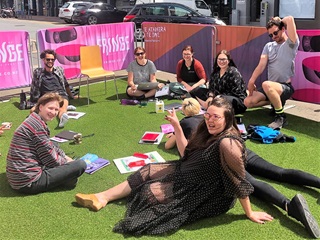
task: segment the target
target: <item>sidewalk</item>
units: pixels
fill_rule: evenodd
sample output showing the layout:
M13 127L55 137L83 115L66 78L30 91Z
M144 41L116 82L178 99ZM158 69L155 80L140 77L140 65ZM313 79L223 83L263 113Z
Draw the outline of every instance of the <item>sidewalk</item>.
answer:
M19 14L18 19L23 20L25 20L42 21L56 23L65 23L63 19L62 21L59 17L43 16L39 16L35 15L37 16L31 15L20 15Z

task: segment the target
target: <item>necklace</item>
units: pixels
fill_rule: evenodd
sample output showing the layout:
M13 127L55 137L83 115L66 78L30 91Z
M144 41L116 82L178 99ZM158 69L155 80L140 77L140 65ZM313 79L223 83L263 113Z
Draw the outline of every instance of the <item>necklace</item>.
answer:
M192 62L189 64L188 65L186 61L185 64L188 70L192 69L191 68Z

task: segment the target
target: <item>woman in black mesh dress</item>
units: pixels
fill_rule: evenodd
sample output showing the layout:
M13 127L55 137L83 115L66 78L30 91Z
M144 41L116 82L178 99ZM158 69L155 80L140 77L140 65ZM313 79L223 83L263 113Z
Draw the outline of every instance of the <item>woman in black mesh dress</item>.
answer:
M226 212L233 207L238 198L248 218L257 223L262 223L274 219L268 213L252 211L249 196L253 192L253 187L245 178L245 148L237 130L232 107L224 97L217 97L212 102L204 115L205 119L188 142L184 136L174 109L166 118L174 127L177 140L177 146L181 156L181 160L146 165L136 172L128 177L126 181L108 190L95 194L76 194L76 200L79 205L98 211L110 202L127 196L127 212L125 218L114 226L115 232L137 235L146 234L160 234L177 229L182 225L206 217L212 217Z

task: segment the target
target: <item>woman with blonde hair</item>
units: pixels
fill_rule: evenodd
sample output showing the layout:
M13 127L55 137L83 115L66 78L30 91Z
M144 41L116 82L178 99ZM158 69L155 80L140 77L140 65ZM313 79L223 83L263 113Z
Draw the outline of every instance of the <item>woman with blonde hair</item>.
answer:
M180 124L186 139L189 139L192 133L203 119L203 115L201 113L200 115L201 107L199 103L196 99L192 98L186 98L182 103L182 111L185 116L184 118L180 120ZM165 149L171 149L176 146L176 138L174 134L175 133L170 133L166 135L166 138L168 138L167 142L165 144Z

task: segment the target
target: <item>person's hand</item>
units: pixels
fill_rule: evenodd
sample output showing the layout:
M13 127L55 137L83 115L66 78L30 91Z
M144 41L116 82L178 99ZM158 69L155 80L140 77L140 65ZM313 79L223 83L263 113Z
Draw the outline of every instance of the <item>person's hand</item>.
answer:
M131 89L134 93L137 89L137 85L133 85L132 87L131 85Z
M193 89L193 87L188 84L186 84L185 89L189 92L191 92Z
M253 91L257 90L256 89L256 86L253 82L249 80L247 88L248 88L249 96L252 96L253 95Z
M65 157L68 163L69 162L75 161L70 157L68 156L65 156Z
M81 97L79 95L75 95L74 97L73 95L73 99L79 99Z
M267 213L265 212L260 212L255 211L251 212L250 216L247 217L252 221L260 224L264 224L267 221L272 221L273 219L273 217Z
M171 110L166 111L168 112L168 115L165 116L165 119L171 123L173 127L175 127L179 125L179 120L177 116L176 115L175 109L174 108Z
M3 130L0 130L0 135L1 135L5 132Z
M167 133L169 134L166 134L166 138L170 138L175 134L171 133Z
M161 83L158 84L158 89L162 89L163 88L165 84Z

